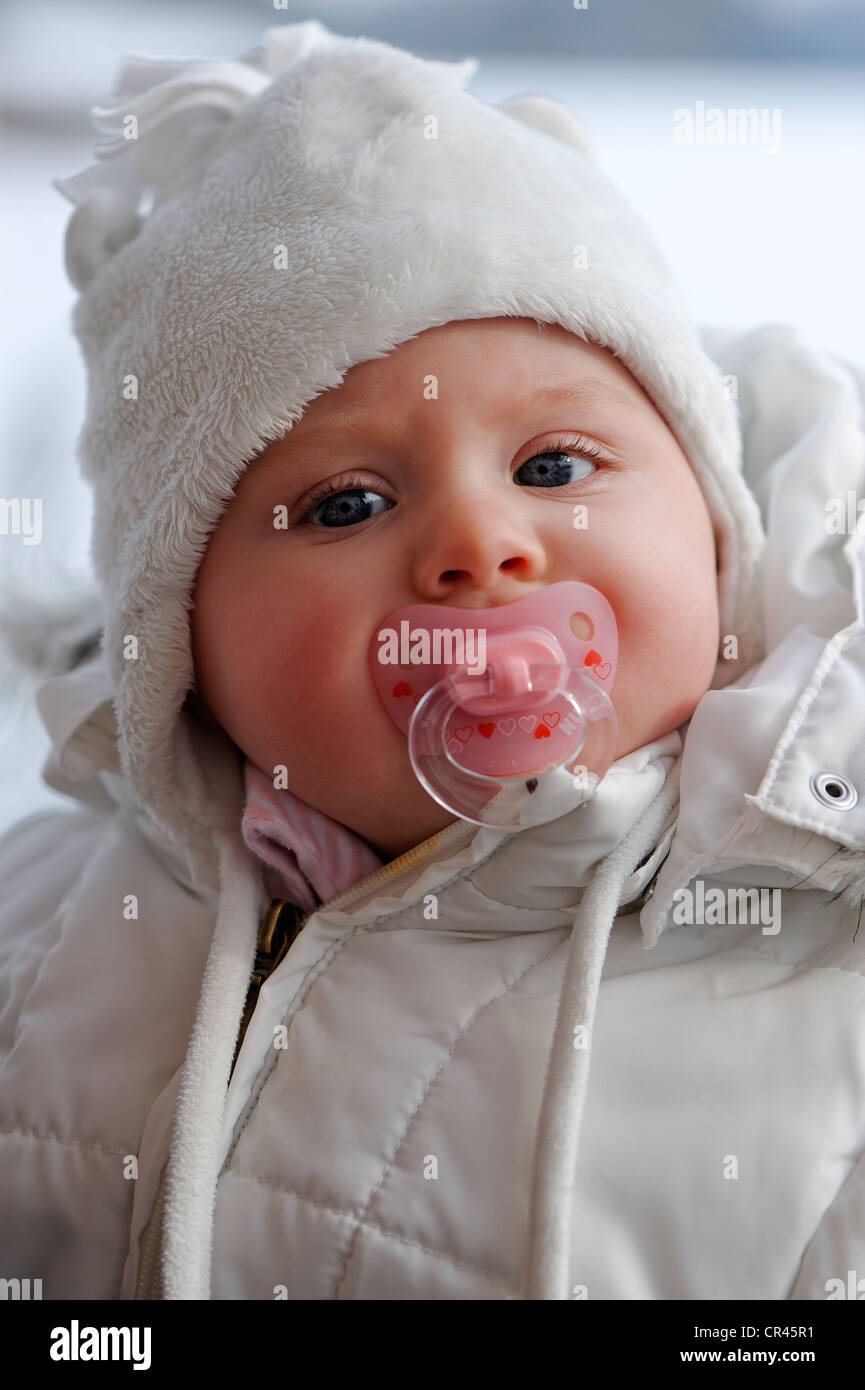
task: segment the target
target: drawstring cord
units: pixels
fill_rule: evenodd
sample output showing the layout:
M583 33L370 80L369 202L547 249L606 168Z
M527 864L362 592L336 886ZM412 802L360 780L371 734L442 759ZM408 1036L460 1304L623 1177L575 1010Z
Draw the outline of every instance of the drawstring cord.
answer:
M569 1276L571 1249L571 1202L581 1124L586 1099L596 1004L605 956L623 884L656 845L678 801L680 758L670 771L663 787L619 845L596 865L581 900L571 933L569 954L558 1007L538 1125L529 1219L529 1247L526 1297L531 1300L570 1299Z

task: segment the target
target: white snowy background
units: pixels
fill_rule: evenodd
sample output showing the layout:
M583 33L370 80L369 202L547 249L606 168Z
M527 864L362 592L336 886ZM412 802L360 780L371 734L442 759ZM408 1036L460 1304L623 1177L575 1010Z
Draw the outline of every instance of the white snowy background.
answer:
M441 0L433 6L418 0L340 0L287 6L252 0L207 4L8 0L0 15L0 186L4 203L0 229L0 498L43 498L43 539L29 546L20 535L0 534L0 595L10 581L26 593L66 598L88 584L89 494L77 475L73 452L84 409L84 371L68 320L75 296L62 267L62 238L71 206L50 184L93 163L87 110L107 102L121 55L130 51L176 57L233 57L260 41L265 26L316 17L337 33L383 39L431 58L479 57L482 66L468 88L487 102L523 92L544 92L567 102L584 123L601 165L644 216L678 278L697 322L744 327L766 321L793 323L823 348L865 365L865 11L857 0L747 0L695 5L694 0L591 0L584 11L563 0ZM40 807L73 804L49 790L39 777L49 742L33 706L34 679L23 679L7 660L0 672L0 832ZM781 147L772 155L757 146L682 146L673 142L673 111L709 107L758 107L781 112Z

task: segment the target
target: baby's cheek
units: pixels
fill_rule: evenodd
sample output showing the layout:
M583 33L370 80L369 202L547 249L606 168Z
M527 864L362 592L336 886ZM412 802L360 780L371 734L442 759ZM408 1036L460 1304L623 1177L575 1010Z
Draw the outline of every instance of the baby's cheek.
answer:
M370 757L381 750L382 744L399 749L401 737L377 696L367 664L367 656L351 633L338 634L317 623L286 630L274 641L267 688L271 730L278 733L290 757L308 766L312 760L325 769L330 763L346 769L368 766Z
M678 586L675 593L671 594L664 625L663 655L661 659L662 675L667 685L670 707L678 723L689 717L711 683L718 658L719 636L719 620L714 565L707 562L705 570L696 565L688 583Z
M619 666L612 697L620 721L619 757L681 726L691 715L711 683L718 654L718 614L713 583L714 567L710 564L708 583L699 566L687 582L658 561L635 576L616 608L619 619Z

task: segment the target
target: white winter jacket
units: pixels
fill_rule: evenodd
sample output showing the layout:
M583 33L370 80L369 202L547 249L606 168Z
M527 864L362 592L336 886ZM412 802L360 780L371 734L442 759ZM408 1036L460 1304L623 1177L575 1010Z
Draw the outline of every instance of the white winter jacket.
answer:
M306 917L289 912L288 949L262 985L234 1061L260 923L272 923L257 861L233 840L221 844L220 871L173 846L131 798L117 770L111 693L101 659L42 685L38 705L55 746L44 777L81 805L31 816L0 840L0 1277L42 1279L43 1298L388 1299L823 1299L865 1290L865 1156L865 682L865 539L833 529L833 517L865 495L864 377L856 368L808 349L790 330L773 324L747 333L706 331L706 349L738 386L747 479L760 503L768 536L764 590L767 657L732 686L705 694L688 725L614 763L591 802L549 824L511 833L455 823Z

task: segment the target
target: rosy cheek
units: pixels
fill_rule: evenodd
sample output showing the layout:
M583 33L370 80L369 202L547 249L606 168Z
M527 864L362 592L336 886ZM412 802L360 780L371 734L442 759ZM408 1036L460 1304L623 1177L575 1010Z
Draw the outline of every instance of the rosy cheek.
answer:
M268 635L272 663L285 673L286 680L295 691L306 692L309 699L324 699L331 692L349 680L351 673L349 667L353 657L354 646L324 618L315 617L311 612L304 615L301 621L287 625L282 621Z

